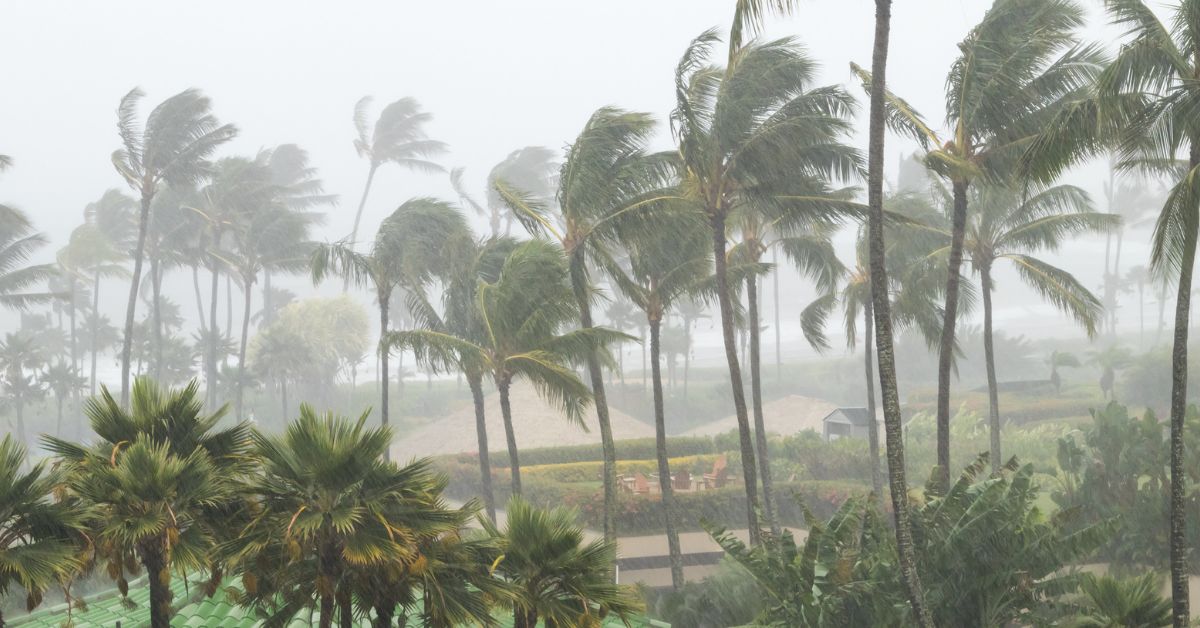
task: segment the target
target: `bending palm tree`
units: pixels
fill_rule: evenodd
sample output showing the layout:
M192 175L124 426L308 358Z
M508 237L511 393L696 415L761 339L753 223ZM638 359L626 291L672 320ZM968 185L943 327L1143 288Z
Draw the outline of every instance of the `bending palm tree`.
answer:
M476 315L485 334L481 342L431 330L400 331L389 334L386 342L391 347L412 349L418 359L437 364L453 364L463 359L490 375L498 390L508 449L513 495L521 492L520 465L509 395L513 380L520 378L528 380L544 398L560 408L569 421L583 426L582 415L592 398L587 386L579 378L571 367L594 354L612 362L604 348L609 344L630 338L623 334L599 327L560 331L579 317L573 293L566 284L568 269L560 249L545 240L531 240L515 248L504 263L495 283L481 282L477 288Z
M138 291L140 286L147 231L149 227L151 203L161 185L187 185L197 183L206 173L209 167L206 158L237 134L233 125L221 125L210 112L210 100L196 89L186 90L162 102L150 113L142 127L138 129L137 106L144 93L137 87L123 97L118 110L118 128L123 146L112 154L112 162L129 186L140 194L140 209L136 242L133 253L134 263L126 312L121 360L121 402L128 403L129 395L130 361Z
M35 378L35 371L43 365L46 359L43 349L33 335L25 332L6 333L4 340L0 342L0 381L4 386L6 395L10 398L15 413L18 442L23 445L28 443L24 417L25 405L30 401L40 397L43 392L42 383Z
M495 188L495 182L501 181L538 199L547 200L555 194L557 165L554 152L547 148L538 146L528 146L514 151L490 170L487 181L486 207L477 201L465 188L462 181L464 168L454 168L450 174L451 184L463 204L470 207L476 214L488 217L492 237L500 236L500 224L504 222L504 236L510 235L514 215Z
M895 130L916 140L925 148L925 165L951 184L953 199L951 235L941 341L939 348L937 412L937 458L943 491L950 486L949 438L950 389L963 255L970 187L977 182L1011 182L1016 174L1017 161L1024 156L1031 139L1044 131L1052 118L1073 105L1099 73L1104 60L1098 47L1081 45L1078 32L1085 22L1085 11L1071 0L998 0L959 46L960 54L950 69L946 85L946 124L950 131L945 137L936 133L908 103L888 92L886 122ZM871 73L852 65L853 70L868 84Z
M430 198L415 198L407 201L385 220L377 233L370 253L356 253L351 242L319 245L313 253L311 264L313 282L318 283L330 274L340 274L357 285L373 287L380 312L380 331L378 352L381 357L381 424L387 427L389 418L389 382L388 367L389 307L393 291L402 286L418 288L428 281L435 272L447 264L448 243L465 237L469 232L462 214L450 204Z
M715 30L706 31L691 43L676 68L676 106L670 118L684 172L683 189L689 202L705 217L711 228L716 287L725 349L739 431L748 520L753 541L757 543L757 476L754 448L738 356L726 246L730 217L735 211L764 212L801 208L806 220L831 219L850 207L822 193L812 194L827 180L850 177L858 172L859 154L841 143L847 128L845 116L852 106L850 97L837 87L811 88L815 65L793 40L742 43L743 30L756 27L766 7L789 7L789 2L769 3L739 2L731 32L729 58L726 68L710 64L711 48L719 41Z
M669 156L645 154L645 144L654 126L652 118L646 114L603 108L593 114L576 140L569 148L560 174L557 195L559 216L553 218L532 191L516 188L511 181L495 179L492 189L499 195L531 233L550 235L561 244L569 265L569 278L582 329L593 328L592 301L594 290L587 267L589 260L601 255L622 222L654 207L668 197L677 196L677 192L666 188L674 172ZM615 540L616 457L600 358L597 354L586 358L603 449L605 506L604 529L606 539Z
M97 314L100 301L100 280L104 275L124 276L127 272L121 263L124 257L120 250L131 244L136 228L136 201L118 190L110 188L96 201L87 205L84 211L86 224L92 225L101 237L109 250L97 256L97 260L105 259L110 263L98 265L92 268L92 294L91 315L89 324L90 382L90 394L95 395L97 391L96 384L97 356L102 347L100 323L103 317Z
M48 280L57 274L53 264L24 265L32 254L48 242L43 234L33 232L32 224L24 213L0 204L0 306L13 309L23 310L31 305L47 302L56 296L51 291L30 291L30 287Z
M1011 189L989 186L977 188L973 200L977 208L969 222L964 240L964 249L980 276L984 316L983 335L989 402L990 458L994 471L1002 467L1000 431L1001 427L992 330L992 313L993 269L997 261L1006 260L1012 262L1024 282L1057 308L1066 312L1083 326L1089 337L1094 337L1103 310L1101 302L1068 272L1033 256L1040 252L1054 252L1065 238L1080 234L1104 232L1120 223L1119 216L1093 212L1087 194L1079 188L1062 185L1049 188L1024 199Z

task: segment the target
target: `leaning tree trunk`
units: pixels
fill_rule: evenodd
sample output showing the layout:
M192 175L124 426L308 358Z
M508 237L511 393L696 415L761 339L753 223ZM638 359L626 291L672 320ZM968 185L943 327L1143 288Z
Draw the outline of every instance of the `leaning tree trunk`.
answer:
M873 362L874 362L874 322L873 305L869 299L864 305L864 364L867 395L869 465L873 492L878 498L882 499L882 481L879 462L879 445Z
M650 353L656 440L656 453L662 505L664 516L673 590L679 592L684 584L682 557L680 543L675 524L675 514L672 478L669 465L665 427L665 414L660 365L660 333L661 321L654 317L648 317L650 333Z
M504 426L509 457L510 461L511 489L512 495L521 495L521 486L519 456L513 425L509 395L511 381L506 377L499 377L496 381Z
M991 280L990 265L981 265L981 281L984 315L983 337L989 402L989 416L990 458L993 472L998 472L1002 465L1001 442L1000 434L1001 430L998 396L998 388L995 367L991 294L993 286Z
M121 406L128 406L129 394L130 366L134 326L138 293L141 276L149 219L151 203L153 192L146 190L143 183L137 239L134 252L134 265L132 273L125 320L121 357Z
M242 326L239 345L238 380L236 386L236 394L235 415L238 421L243 419L243 406L246 371L246 354L251 313L252 289L252 277L244 277L244 302Z
M381 363L381 369L380 378L382 383L380 387L381 395L381 424L386 428L389 424L389 353L387 339L389 321L390 293L380 292L378 296L380 312L380 337L378 351ZM390 460L390 444L384 455L385 460Z
M762 485L762 500L764 516L774 532L779 533L779 524L776 515L769 462L768 445L762 406L759 316L759 295L757 281L753 275L747 278L747 293L749 325L749 361L751 381L751 395L758 467Z
M161 380L162 362L163 358L162 339L161 304L161 286L160 263L156 254L151 260L150 277L152 292L152 328L154 348L154 359L153 378L157 381Z
M155 536L140 543L140 551L142 563L146 571L149 588L150 624L151 628L169 628L171 613L172 592L170 588L171 576L167 562L165 542L166 538L159 536Z
M350 247L355 247L357 235L360 226L361 220L375 174L379 164L372 160L359 205L357 209L351 233L348 242ZM342 291L344 293L348 291L350 279L348 273L344 279Z
M197 310L199 324L202 332L206 329L206 324L203 303L202 295L199 278L199 264L192 264L193 287Z
M1192 276L1197 244L1197 234L1194 228L1187 235L1179 274L1172 355L1172 381L1170 427L1170 466L1171 470L1170 511L1170 559L1174 625L1178 627L1189 625L1189 590L1188 545L1186 509L1186 482L1184 430L1187 405L1188 341ZM1200 163L1200 145L1193 140L1190 152L1190 170L1195 170Z
M98 334L99 313L98 312L100 285L100 272L98 270L94 272L93 281L93 294L92 317L90 345L90 393L93 397L96 393L97 375L97 354L99 350L97 334Z
M968 185L966 181L960 179L953 182L952 236L949 256L942 329L939 348L936 432L937 444L937 479L942 491L948 490L950 479L950 448L949 444L950 414L950 393L952 366L955 343L955 329L959 297L960 275L964 244Z
M615 524L616 492L616 452L603 378L603 371L597 351L593 350L588 353L587 362L593 397L593 403L596 413L601 438L603 463L604 521L604 535L607 542L615 542L617 533ZM593 324L588 293L588 280L584 264L583 249L573 250L571 257L571 283L580 313L581 325L582 329L591 329Z
M219 329L217 323L217 306L219 291L219 271L216 264L216 260L213 260L211 270L210 302L209 321L208 351L206 367L207 388L206 392L207 404L211 408L216 406L217 398L217 381L218 377L216 356L218 344Z
M891 0L876 0L876 17L872 66L868 163L869 245L869 262L881 388L884 416L890 490L895 526L901 580L906 586L914 617L919 625L925 628L932 628L933 622L929 611L925 604L922 586L917 570L914 546L909 517L902 428L887 283L883 226L883 171L885 119L884 100L886 64L890 26Z
M482 373L474 372L466 375L474 406L481 477L481 490L487 516L491 521L496 522L496 512L495 499L492 484L492 480L484 401L484 394L482 388Z
M726 226L723 212L718 210L710 213L710 225L712 232L716 287L719 305L724 345L738 426L745 490L747 497L747 521L751 544L756 546L759 541L757 482L754 448L737 353L737 340L734 329L734 315L728 279L726 253Z

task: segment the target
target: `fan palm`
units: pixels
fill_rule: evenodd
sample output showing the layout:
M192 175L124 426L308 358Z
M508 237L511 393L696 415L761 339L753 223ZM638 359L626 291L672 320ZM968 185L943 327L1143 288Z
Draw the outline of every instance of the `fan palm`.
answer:
M44 460L30 466L27 460L25 447L7 433L0 440L0 514L0 528L5 531L0 537L0 595L7 595L14 583L25 592L30 610L38 604L44 591L68 578L79 568L74 541L87 513L64 502L50 501L49 497L62 480L59 471L48 469ZM6 624L0 613L0 628Z
M560 243L568 261L569 281L575 299L581 328L593 328L592 301L595 291L588 271L588 261L602 254L621 222L653 208L678 192L666 187L674 173L672 159L666 155L646 153L645 145L655 123L649 114L624 111L605 107L593 113L574 142L569 146L560 172L556 196L558 213L554 216L533 191L520 189L509 180L497 179L492 187L531 233L550 236ZM597 354L586 359L602 444L605 503L604 531L607 539L615 540L616 457L600 358Z
M859 153L842 144L849 127L847 117L852 108L852 98L838 87L812 87L817 66L793 39L742 42L744 31L754 30L767 7L787 8L792 2L739 2L730 36L728 63L723 67L710 63L711 49L720 41L715 29L704 32L690 44L676 68L676 105L670 119L684 173L681 185L684 197L709 221L712 235L716 290L739 435L750 531L756 540L758 499L755 455L737 351L733 301L727 266L727 230L734 214L798 214L806 224L840 215L852 205L827 194L826 181L854 176L859 168Z
M211 594L222 576L218 558L213 551L239 517L234 481L247 473L247 426L243 422L222 430L214 429L224 414L224 408L205 416L195 381L179 390L162 389L146 377L135 380L130 409L121 406L104 387L100 397L89 399L84 411L98 439L94 445L87 447L53 437L42 437L46 448L58 455L68 475L65 484L67 491L93 510L96 552L107 561L109 575L116 579L123 594L127 593L126 571L139 563L149 576L151 627L167 628L172 614L171 571L209 570L213 575L205 589Z
M487 216L493 238L500 236L500 224L504 222L504 236L510 235L514 216L495 187L496 181L502 181L539 199L546 200L553 196L556 187L555 172L557 168L554 152L547 148L538 146L528 146L514 151L490 170L487 181L486 206L478 202L466 189L461 180L465 171L462 167L453 169L450 174L451 183L461 202L479 215Z
M628 261L624 264L608 264L608 273L617 289L644 314L649 328L650 359L655 423L656 454L661 497L664 514L673 589L678 592L684 584L681 549L675 525L673 478L668 462L661 364L661 329L664 318L670 313L675 301L697 291L709 277L712 263L704 224L696 214L678 214L665 220L661 219L626 229L621 240Z
M592 399L591 393L571 367L593 353L611 363L605 347L629 336L601 327L592 327L563 332L563 328L579 318L576 302L567 284L568 267L560 248L544 240L532 240L517 246L506 259L495 282L480 282L476 295L476 315L484 334L480 342L433 330L394 331L387 338L387 345L398 348L411 348L418 359L443 364L467 361L489 375L497 387L506 436L513 494L521 494L519 457L510 404L510 388L516 378L531 382L541 395L560 409L569 421L583 426L583 412Z
M1073 106L1091 86L1105 63L1100 48L1080 43L1079 32L1085 22L1085 10L1072 0L997 0L959 46L960 54L951 67L946 83L946 125L950 132L944 136L934 131L908 103L888 92L886 120L893 130L917 140L925 150L925 165L952 185L951 238L941 342L939 346L937 416L937 457L944 487L949 485L949 444L950 388L962 263L971 186L977 183L1011 182L1017 174L1018 160L1028 161L1031 139L1046 131L1054 117ZM857 66L851 66L865 83L871 81L870 73ZM1023 170L1036 170L1037 166L1021 163Z
M445 153L446 147L444 143L426 138L424 127L432 118L432 114L422 111L418 101L410 97L402 98L386 106L375 122L372 129L368 130L368 118L372 97L366 96L359 100L355 107L354 120L357 136L353 144L359 156L367 159L369 164L368 174L350 235L347 240L351 247L356 246L358 229L376 171L385 163L394 163L407 169L430 172L441 172L443 168L430 159ZM350 284L348 278L344 289Z
M0 342L0 380L3 384L6 394L10 398L16 418L18 442L24 444L28 442L24 418L24 410L27 403L41 396L44 391L42 384L34 374L44 363L46 358L42 347L33 335L23 332L5 334L4 340Z
M462 214L449 203L426 197L409 199L386 219L377 233L370 253L360 253L354 250L352 241L319 245L312 254L311 269L314 283L318 283L330 274L340 274L357 285L374 289L380 316L380 329L378 353L381 357L381 423L386 426L389 418L389 393L388 357L389 309L392 293L400 287L416 288L422 286L447 264L447 244L468 236L469 232Z
M641 603L635 589L612 583L610 573L616 554L616 544L598 539L585 544L583 530L575 524L576 512L565 508L542 510L533 507L518 497L514 497L506 507L507 520L503 531L489 521L484 522L485 530L496 542L499 555L495 565L496 574L511 583L515 591L513 606L515 628L534 628L541 622L548 626L598 627L604 615L614 614L627 622L630 615L640 610Z
M1075 186L1059 185L1025 196L1012 189L993 186L977 186L972 200L977 210L969 217L964 240L964 251L980 276L984 318L983 337L989 401L990 461L997 468L1002 465L1000 432L1001 427L992 330L993 269L998 261L1006 260L1012 263L1023 281L1054 306L1067 313L1082 326L1090 337L1095 335L1102 311L1102 303L1070 273L1033 255L1057 250L1065 238L1088 233L1101 233L1119 224L1119 216L1094 212L1087 194Z
M118 111L118 130L123 146L112 154L112 161L117 171L140 196L140 211L137 222L137 237L133 252L134 263L126 312L121 360L121 403L127 403L129 396L130 359L134 323L152 201L162 185L174 186L195 184L205 176L208 170L207 158L221 145L236 136L236 128L228 124L222 126L210 111L211 103L199 90L188 89L167 99L154 108L140 127L138 123L138 105L144 94L136 87L122 98Z
M1151 572L1118 580L1110 576L1098 576L1088 573L1080 574L1080 589L1084 596L1081 615L1066 624L1072 628L1160 628L1172 625L1172 607L1170 601L1159 595L1162 585L1160 575Z

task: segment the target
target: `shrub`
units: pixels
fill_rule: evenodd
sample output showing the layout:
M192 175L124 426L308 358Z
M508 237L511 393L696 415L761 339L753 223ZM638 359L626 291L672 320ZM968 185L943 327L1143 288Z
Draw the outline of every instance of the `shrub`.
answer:
M604 462L598 461L522 466L522 478L537 476L564 483L601 481ZM685 468L694 475L701 472L709 472L720 454L702 454L669 458L669 463L674 472ZM646 475L658 473L657 461L653 459L647 460L618 460L616 464L617 474L625 474L642 473Z
M603 460L601 445L598 443L563 447L554 447L520 450L521 469L531 466ZM707 437L674 437L668 439L668 449L673 456L683 456L719 453L713 440ZM653 460L656 456L655 438L643 438L617 441L616 447L618 458L626 460ZM492 452L489 460L494 468L507 468L509 464L507 452ZM478 454L465 453L455 456L462 462L472 462L478 466Z

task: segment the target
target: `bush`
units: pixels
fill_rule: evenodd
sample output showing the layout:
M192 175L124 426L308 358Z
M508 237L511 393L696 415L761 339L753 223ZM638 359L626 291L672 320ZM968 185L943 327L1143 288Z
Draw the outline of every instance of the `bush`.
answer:
M563 483L600 481L602 479L603 461L587 461L583 462L522 466L522 478L537 476ZM702 454L669 458L669 464L673 470L687 469L691 474L708 473L721 454ZM617 474L631 474L640 472L646 475L658 473L657 461L653 459L646 460L617 460L616 465Z
M601 445L598 443L564 447L554 447L520 450L520 459L523 471L526 467L533 466L603 460ZM668 449L673 456L686 456L704 454L714 454L719 452L712 439L705 437L674 437L668 439ZM656 446L654 437L616 441L616 451L619 459L628 460L653 460L656 456ZM509 460L506 451L491 452L490 459L491 465L495 468L508 468ZM478 466L478 455L465 452L455 457L462 462L472 462Z

